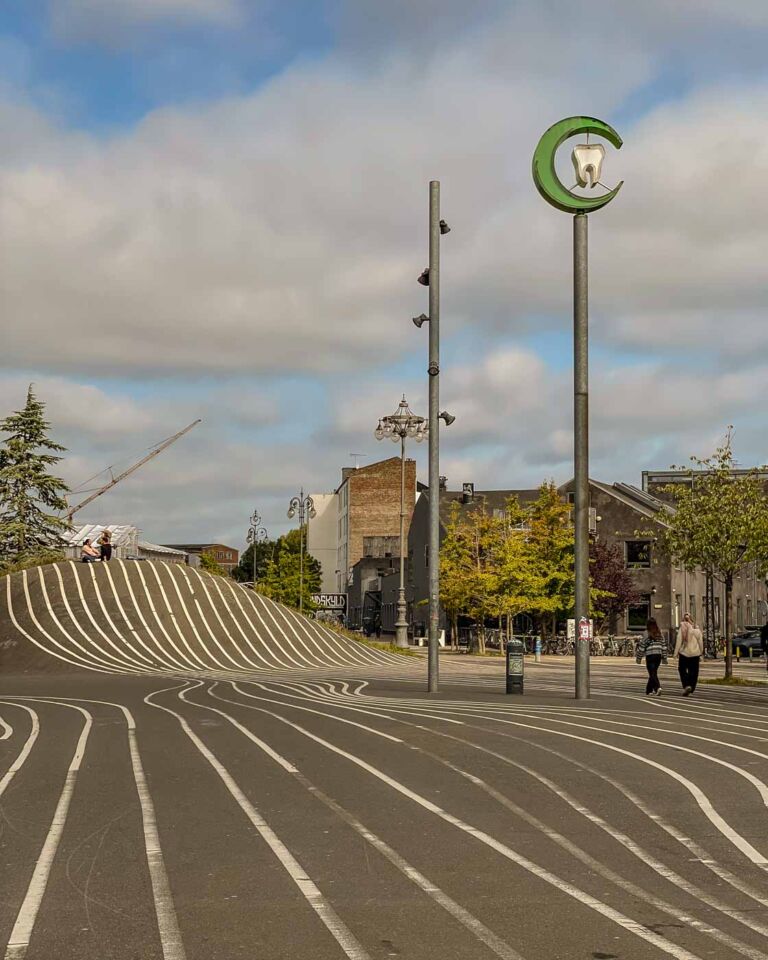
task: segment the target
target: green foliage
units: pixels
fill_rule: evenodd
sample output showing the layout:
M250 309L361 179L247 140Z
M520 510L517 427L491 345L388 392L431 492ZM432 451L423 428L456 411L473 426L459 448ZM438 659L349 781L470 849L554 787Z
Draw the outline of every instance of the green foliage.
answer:
M673 508L665 508L662 518L666 525L660 536L661 544L674 562L688 569L699 567L722 580L726 590L725 628L726 650L726 679L732 675L732 589L734 576L747 565L754 564L762 574L768 567L768 503L758 469L743 475L734 475L735 462L732 453L732 439L730 428L723 443L710 457L703 459L691 457L692 467L678 468L687 482L670 484L665 491L673 501Z
M249 545L241 555L239 563L232 570L231 577L239 582L258 582L265 576L266 569L275 547L275 541L266 540ZM254 579L254 551L256 560L255 575Z
M270 598L295 608L300 606L299 597L303 596L303 610L308 613L316 609L310 595L319 592L321 581L321 563L306 552L306 530L295 529L277 539L274 545L274 549L264 569L263 575L258 582L258 590ZM301 552L302 538L304 542L303 591L301 572Z
M48 438L49 424L44 417L45 405L37 399L30 384L24 409L15 412L0 422L0 432L7 434L0 449L0 561L9 567L18 564L37 565L37 559L61 543L61 535L68 530L68 522L56 514L65 512L67 506L65 495L68 489L64 481L48 472L62 458L56 454L64 451L63 447Z
M458 504L453 504L441 550L441 601L455 627L459 615L472 618L479 626L478 650L484 653L484 626L486 618L510 618L521 612L530 612L550 620L569 610L573 603L573 535L569 520L569 511L553 484L543 484L536 502L525 508L513 497L508 500L502 515L491 516L481 502L475 509L462 512Z
M540 486L537 500L524 507L513 497L508 500L502 515L490 516L481 501L475 508L463 511L458 503L452 505L441 550L441 602L455 628L460 616L475 620L479 629L478 650L484 653L484 623L487 617L510 621L516 614L529 613L538 618L541 633L553 632L557 621L571 615L574 602L574 537L569 508L552 482ZM624 569L620 553L604 545L596 548L591 596L594 611L604 619L612 612L622 610L634 597L631 579Z
M574 533L570 518L571 508L562 500L555 484L549 481L540 487L538 499L529 508L529 529L528 536L532 558L534 592L530 599L530 611L539 615L542 626L542 633L546 633L545 625L550 624L553 633L557 619L568 616L572 611L574 603Z
M218 576L227 576L227 570L217 562L212 554L204 551L200 556L200 565L201 569L210 574Z
M34 553L17 556L13 561L6 561L0 558L0 577L21 571L22 570L54 563L60 562L65 560L65 554L61 551L50 549L43 549Z

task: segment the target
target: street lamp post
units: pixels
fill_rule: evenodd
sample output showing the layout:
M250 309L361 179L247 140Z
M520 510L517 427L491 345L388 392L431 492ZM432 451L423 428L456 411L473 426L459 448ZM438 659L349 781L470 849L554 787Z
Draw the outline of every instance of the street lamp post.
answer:
M429 351L428 364L429 396L428 419L428 482L429 488L428 553L429 557L428 580L428 692L437 693L439 686L439 552L440 548L439 529L440 470L439 465L439 421L442 416L448 426L455 418L445 412L439 414L440 272L440 238L451 229L440 217L440 181L431 181L429 185L429 267L417 278L421 284L429 287L429 316L421 315L412 319L417 328L429 321Z
M303 614L304 544L304 537L305 521L308 528L308 522L316 516L316 512L313 500L309 495L305 496L302 488L299 496L291 499L287 515L290 520L298 513L300 538L300 579L299 612Z
M405 444L406 436L420 443L429 432L429 428L425 418L412 413L404 395L396 412L380 419L374 433L377 440L388 438L395 442L400 442L401 455L400 526L400 556L399 589L397 605L397 617L395 625L397 647L408 647L408 637L407 606L405 594L405 558L406 554L405 537Z
M588 699L590 695L590 640L588 628L582 632L581 626L589 624L589 496L588 385L588 280L587 213L605 206L616 196L623 183L610 190L599 180L605 151L603 144L589 144L589 134L600 136L617 148L621 148L622 140L614 129L600 120L588 117L571 117L554 124L541 137L533 156L533 178L538 191L546 201L559 210L573 214L574 326L574 564L575 597L574 612L576 630L575 699ZM572 158L577 182L574 186L594 188L601 186L605 192L588 196L576 194L561 182L555 168L555 155L559 146L567 139L585 133L588 141L573 148Z
M253 577L254 589L256 582L256 543L267 541L268 537L267 529L262 525L262 519L257 509L250 518L250 523L247 535L247 543L253 547L253 552L252 556L253 564Z

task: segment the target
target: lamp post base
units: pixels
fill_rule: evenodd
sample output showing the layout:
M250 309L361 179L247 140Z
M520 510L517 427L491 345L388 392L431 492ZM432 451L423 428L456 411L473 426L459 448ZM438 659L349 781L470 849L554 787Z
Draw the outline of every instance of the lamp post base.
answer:
M395 625L395 646L405 648L409 647L408 638L407 606L403 590L397 602L397 619Z

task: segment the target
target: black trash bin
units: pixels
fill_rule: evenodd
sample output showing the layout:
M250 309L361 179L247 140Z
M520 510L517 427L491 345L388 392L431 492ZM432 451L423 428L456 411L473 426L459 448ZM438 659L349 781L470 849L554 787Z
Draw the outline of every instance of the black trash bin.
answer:
M507 643L506 654L506 693L523 695L524 691L524 662L525 646L522 640L512 639Z

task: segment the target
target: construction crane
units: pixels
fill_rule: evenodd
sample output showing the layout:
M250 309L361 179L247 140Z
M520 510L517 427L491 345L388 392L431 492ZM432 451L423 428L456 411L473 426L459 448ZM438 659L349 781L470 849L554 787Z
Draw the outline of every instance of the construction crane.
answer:
M89 504L140 468L174 443L200 423L202 419L197 419L180 431L158 445L147 455L115 477L111 478L110 482L89 495L85 500L67 510L67 521L70 525L74 514Z

